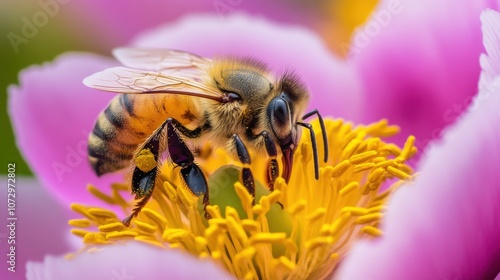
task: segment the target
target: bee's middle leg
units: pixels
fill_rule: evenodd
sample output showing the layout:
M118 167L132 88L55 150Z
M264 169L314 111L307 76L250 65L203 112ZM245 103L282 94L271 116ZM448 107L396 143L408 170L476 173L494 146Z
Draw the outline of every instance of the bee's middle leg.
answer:
M206 219L210 218L206 208L209 203L209 196L208 185L205 177L199 166L194 161L194 156L192 152L182 139L179 133L181 133L191 138L194 138L196 132L186 128L175 119L169 118L167 121L167 147L170 158L172 162L181 168L180 174L191 192L198 196L204 195L203 202L205 215Z

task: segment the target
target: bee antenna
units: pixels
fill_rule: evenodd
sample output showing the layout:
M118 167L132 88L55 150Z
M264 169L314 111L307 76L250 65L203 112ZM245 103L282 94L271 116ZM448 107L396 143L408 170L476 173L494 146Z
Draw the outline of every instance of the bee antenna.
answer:
M318 118L322 132L323 143L324 147L324 162L326 163L328 160L329 151L328 140L326 131L323 119L321 115L317 109L315 109L310 112L305 114L302 118L302 120L304 120L315 114L319 117Z
M298 122L295 124L297 124L306 128L309 129L310 133L311 143L313 150L314 163L315 171L315 179L318 180L319 178L319 164L317 147L315 134L311 124L309 123Z

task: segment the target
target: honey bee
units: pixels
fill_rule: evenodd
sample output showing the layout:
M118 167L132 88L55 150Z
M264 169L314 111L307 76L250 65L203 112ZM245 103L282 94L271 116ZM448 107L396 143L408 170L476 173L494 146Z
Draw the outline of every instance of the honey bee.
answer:
M123 223L128 226L132 218L138 215L151 196L158 177L161 162L166 158L180 168L180 174L189 190L195 195L202 196L205 208L209 203L209 193L205 175L196 163L192 149L208 142L214 147L223 147L242 164L240 180L251 195L256 196L253 175L249 167L251 160L247 147L268 158L267 183L271 192L280 173L277 157L281 155L283 168L281 175L288 183L291 175L294 154L301 136L301 126L310 130L316 180L319 176L319 164L315 134L310 124L303 120L316 114L321 125L323 142L325 146L325 163L328 159L327 139L322 118L317 109L303 115L310 98L308 91L298 77L289 71L275 78L263 62L247 58L226 58L208 59L190 53L172 50L137 48L119 48L112 53L125 67L109 68L85 78L83 83L92 88L121 94L114 97L105 110L101 112L89 137L88 148L89 161L98 176L131 167L131 190L138 202L131 215L124 219Z

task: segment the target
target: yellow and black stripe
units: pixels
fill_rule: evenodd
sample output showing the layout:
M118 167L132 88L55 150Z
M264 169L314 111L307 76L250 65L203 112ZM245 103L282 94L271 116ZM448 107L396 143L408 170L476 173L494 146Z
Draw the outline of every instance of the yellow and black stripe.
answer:
M88 149L89 160L93 168L97 175L101 175L123 169L129 167L134 154L137 150L146 140L167 118L172 117L180 120L183 125L188 124L199 119L199 114L197 108L189 97L172 95L144 94L120 94L113 98L106 109L100 113L93 129L89 136Z

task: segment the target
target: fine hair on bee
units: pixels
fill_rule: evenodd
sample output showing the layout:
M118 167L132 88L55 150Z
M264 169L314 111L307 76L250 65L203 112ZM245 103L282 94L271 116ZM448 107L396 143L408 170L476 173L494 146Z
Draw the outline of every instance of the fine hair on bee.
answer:
M266 179L269 190L273 190L276 179L280 176L288 182L292 174L293 156L300 140L302 127L309 131L313 155L315 178L319 178L319 163L316 137L311 124L303 121L312 116L317 116L321 127L324 150L324 162L328 162L328 148L326 132L321 114L316 110L305 113L310 96L299 77L290 71L274 76L263 62L249 58L222 58L208 59L186 52L171 50L139 48L121 48L114 51L114 56L125 66L106 69L86 78L84 82L87 86L105 91L121 93L113 98L105 110L100 113L89 138L88 150L90 163L98 175L129 168L131 189L136 198L140 200L130 215L123 221L127 226L133 217L137 216L151 196L155 185L159 183L159 173L163 157L178 167L181 176L190 192L197 196L203 196L203 207L209 206L209 195L206 176L195 161L194 150L208 143L214 148L224 148L241 166L240 180L251 195L255 197L255 184L251 168L250 150L268 158ZM210 218L206 210L205 217ZM282 163L278 164L279 156Z

